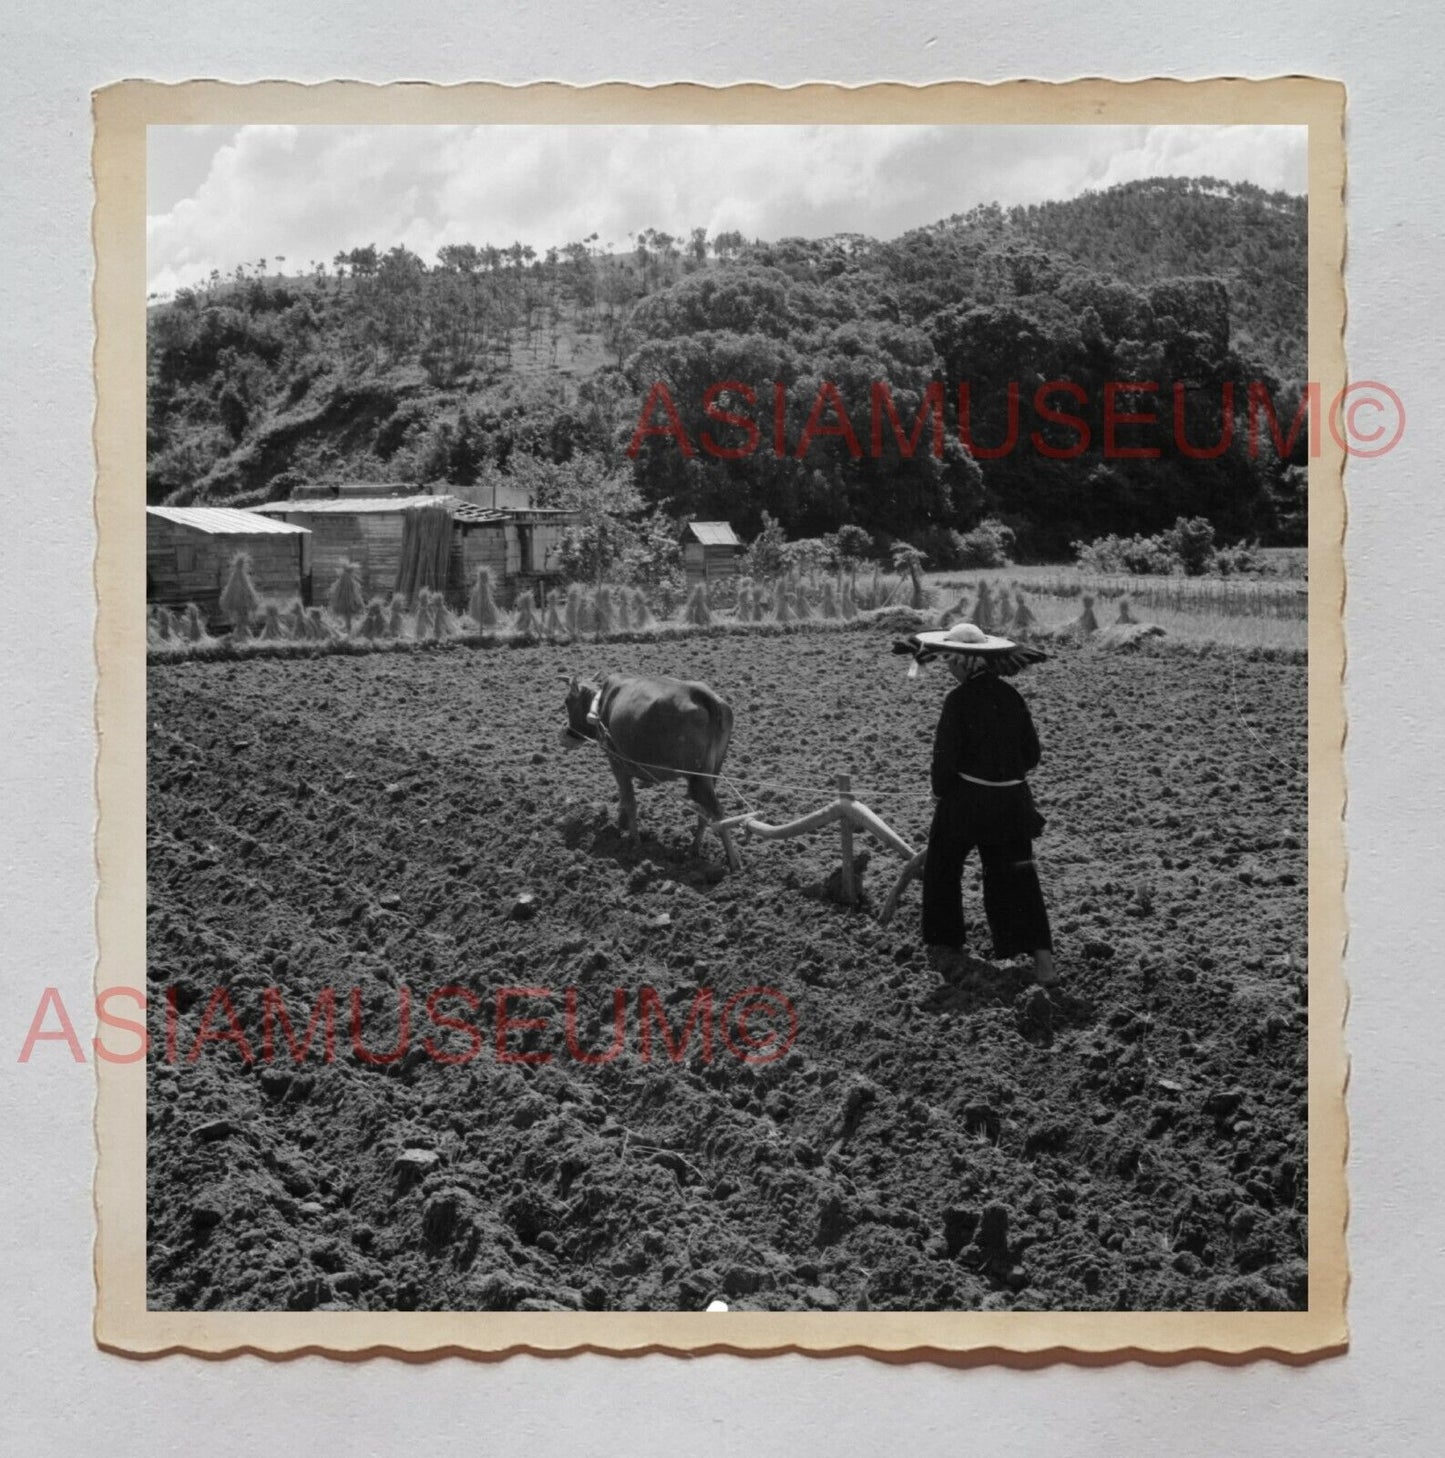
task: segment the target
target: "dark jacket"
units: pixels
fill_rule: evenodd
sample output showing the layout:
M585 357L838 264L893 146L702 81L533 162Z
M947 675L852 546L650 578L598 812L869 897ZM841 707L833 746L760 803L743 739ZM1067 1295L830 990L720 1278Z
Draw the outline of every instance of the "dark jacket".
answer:
M983 673L954 688L945 699L935 735L931 769L932 790L946 806L952 833L974 844L994 844L1034 838L1044 826L1026 783L1000 788L976 785L959 778L960 773L991 781L1022 780L1040 761L1040 745L1027 705L1015 689L993 673Z

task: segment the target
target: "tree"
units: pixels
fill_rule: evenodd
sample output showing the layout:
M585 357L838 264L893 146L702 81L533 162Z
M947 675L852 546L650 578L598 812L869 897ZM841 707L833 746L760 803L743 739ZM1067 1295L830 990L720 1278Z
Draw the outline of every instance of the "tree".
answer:
M925 557L924 553L909 544L900 542L893 545L890 554L895 570L901 573L906 572L910 578L912 590L912 606L916 609L922 609L926 604L926 595L921 573Z

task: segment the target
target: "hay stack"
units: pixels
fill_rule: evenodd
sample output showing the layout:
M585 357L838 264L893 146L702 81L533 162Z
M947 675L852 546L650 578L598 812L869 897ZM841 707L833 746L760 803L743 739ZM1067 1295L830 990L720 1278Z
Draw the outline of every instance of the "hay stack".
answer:
M386 636L393 639L403 637L405 629L405 605L404 598L399 594L394 594L391 599L388 612L386 631Z
M478 568L473 588L469 598L468 609L470 615L482 631L493 631L499 626L500 614L493 595L490 570L483 566Z
M1134 625L1139 621L1133 617L1129 597L1124 597L1119 600L1117 620L1118 625Z
M219 604L234 629L249 627L250 620L259 611L260 599L250 576L250 556L242 551L233 557L228 579L220 597Z
M183 639L191 644L196 645L212 641L203 618L196 603L189 603L186 608L180 634Z
M546 607L543 619L543 634L554 641L560 641L567 636L561 611L561 595L559 589L553 588L547 592Z
M306 635L308 639L318 642L324 642L331 641L335 635L333 631L323 618L322 611L319 607L312 607L307 614L306 623Z
M630 594L624 589L620 589L616 599L616 616L617 628L619 632L630 632L633 626L631 608Z
M365 605L359 578L359 566L350 560L342 562L337 578L330 591L327 605L332 613L344 621L346 634L350 637L352 620L364 611Z
M1099 630L1099 623L1094 611L1095 599L1091 594L1084 594L1082 600L1082 610L1074 626L1081 634L1093 634Z
M283 622L289 636L296 640L305 640L308 636L306 610L300 600L293 599L284 616Z
M433 592L431 605L430 636L433 641L449 640L458 634L458 625L456 617L450 610L441 592Z
M979 585L977 601L975 605L972 621L985 632L991 632L996 618L996 609L987 580L982 580Z
M839 616L839 602L833 581L829 579L824 581L821 594L820 613L821 617L828 620L836 620Z
M514 626L517 632L526 638L536 638L539 634L539 625L536 612L536 606L531 590L525 590L517 601Z
M279 609L275 603L269 603L265 606L259 636L261 640L271 642L284 640L289 636L283 623Z
M739 622L749 623L753 621L754 606L752 592L752 580L746 576L737 578L734 614Z
M359 630L361 636L374 642L385 635L387 626L387 616L385 604L377 597L367 605Z
M855 597L852 582L845 580L840 607L841 615L845 621L852 621L856 619L859 611Z
M434 595L429 588L421 588L416 595L416 607L413 625L413 637L418 641L423 641L431 636L433 624L433 601Z
M656 625L656 621L645 596L641 588L635 588L632 594L634 627L640 630L652 628Z
M799 581L793 600L796 614L798 621L811 621L815 615L807 596L806 588Z
M714 623L704 583L698 583L689 595L684 612L684 621L691 625L701 627L709 627Z
M1021 591L1017 596L1010 627L1011 634L1017 640L1024 639L1037 631L1037 620L1027 603Z
M596 588L593 599L594 633L599 640L610 636L615 630L616 618L615 609L610 589L605 583Z
M775 582L772 609L772 615L775 621L781 624L790 624L796 621L796 615L787 595L785 579L781 577Z

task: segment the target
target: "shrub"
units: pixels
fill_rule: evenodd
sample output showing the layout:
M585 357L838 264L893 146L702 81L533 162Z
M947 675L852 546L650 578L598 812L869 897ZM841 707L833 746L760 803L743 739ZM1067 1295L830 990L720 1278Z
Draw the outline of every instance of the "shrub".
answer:
M1177 518L1173 527L1161 536L1181 562L1185 574L1191 576L1203 575L1209 568L1214 552L1215 533L1213 525L1205 517L1185 518Z
M762 530L744 552L741 565L743 573L750 577L774 577L783 573L789 564L786 536L782 524L764 511Z
M1122 537L1112 534L1087 542L1077 541L1072 544L1079 567L1088 572L1109 575L1131 574L1140 575L1172 575L1181 571L1182 563L1172 545L1161 536L1153 537L1136 536Z
M1216 547L1210 565L1210 571L1221 576L1227 576L1251 573L1265 573L1268 569L1268 561L1259 550L1257 543L1240 542L1231 546Z
M952 566L967 569L993 569L1011 565L1016 547L1014 531L994 518L987 518L967 533L950 532L954 559Z

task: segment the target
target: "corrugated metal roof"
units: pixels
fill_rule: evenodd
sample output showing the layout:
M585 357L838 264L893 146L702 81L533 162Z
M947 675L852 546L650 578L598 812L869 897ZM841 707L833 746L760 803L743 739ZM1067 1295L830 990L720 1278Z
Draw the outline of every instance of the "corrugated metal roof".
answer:
M273 520L249 510L219 507L197 507L187 508L156 506L146 506L147 514L211 535L258 535L276 533L286 534L305 533L308 529L298 525Z
M709 546L743 546L728 522L704 522L692 521L686 527L701 544Z
M443 505L455 508L459 502L452 496L415 495L410 497L329 498L313 499L299 498L262 504L252 510L268 514L351 514L375 512L398 512L409 507Z

